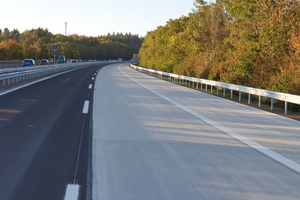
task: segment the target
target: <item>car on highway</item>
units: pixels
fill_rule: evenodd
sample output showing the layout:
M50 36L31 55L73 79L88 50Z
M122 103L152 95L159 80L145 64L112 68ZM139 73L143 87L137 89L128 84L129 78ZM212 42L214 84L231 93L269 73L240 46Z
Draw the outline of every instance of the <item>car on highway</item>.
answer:
M71 63L76 63L78 61L76 60L72 60Z
M51 58L48 59L49 63L49 64L53 64L53 59Z
M49 63L50 62L46 59L42 59L40 62L40 65L48 65Z
M25 66L35 66L36 65L34 60L32 59L24 59L24 61L22 63L23 68Z
M62 54L60 55L59 55L57 63L60 64L66 63L66 59L64 55Z

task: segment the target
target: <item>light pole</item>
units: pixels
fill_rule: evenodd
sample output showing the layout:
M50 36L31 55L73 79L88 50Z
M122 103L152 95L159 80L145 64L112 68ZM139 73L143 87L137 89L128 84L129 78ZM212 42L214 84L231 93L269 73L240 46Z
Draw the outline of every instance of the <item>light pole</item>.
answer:
M65 36L67 36L67 20L65 23Z

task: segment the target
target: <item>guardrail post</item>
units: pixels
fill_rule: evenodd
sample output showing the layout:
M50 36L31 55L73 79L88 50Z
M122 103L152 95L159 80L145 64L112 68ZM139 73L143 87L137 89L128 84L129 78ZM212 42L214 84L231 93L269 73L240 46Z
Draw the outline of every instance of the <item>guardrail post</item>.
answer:
M287 114L287 101L285 101L285 114Z
M211 93L213 93L213 85L211 85Z
M198 88L199 83L197 81L196 88L197 90Z
M248 104L252 103L251 102L251 94L249 92L248 97Z
M201 82L201 90L203 90L203 84Z
M261 107L261 96L259 94L259 107Z
M13 76L12 80L12 84L14 84L14 80L15 78Z
M217 97L219 94L219 87L217 87Z
M207 91L208 85L206 83L206 93Z
M8 85L10 85L10 77L8 80Z
M194 80L192 83L192 88L194 88Z
M5 78L3 81L3 86L5 86Z
M189 87L192 85L190 84L191 82L189 79Z
M273 111L273 98L271 98L271 111Z
M225 93L226 91L225 90L227 89L223 88L223 97L225 97Z
M239 101L241 101L241 92L239 90Z
M231 90L231 99L233 99L233 90Z

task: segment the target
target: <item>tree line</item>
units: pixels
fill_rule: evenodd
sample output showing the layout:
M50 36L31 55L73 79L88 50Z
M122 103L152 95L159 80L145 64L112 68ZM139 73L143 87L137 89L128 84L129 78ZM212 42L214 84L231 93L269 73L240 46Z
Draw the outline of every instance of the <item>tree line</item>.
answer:
M27 58L35 59L52 58L52 44L58 44L58 52L63 53L67 58L87 60L91 59L104 60L114 60L122 57L125 60L130 60L133 54L138 53L144 39L137 35L129 33L124 34L122 33L103 35L95 37L80 36L76 34L65 36L61 34L53 34L47 29L40 28L27 30L21 33L16 29L10 30L6 28L4 30L0 29L0 60L21 60Z
M143 45L139 52L141 59L139 64L145 67L180 74L235 84L288 93L300 94L300 14L299 1L293 0L218 0L214 3L208 3L202 0L196 0L194 3L195 7L189 15L174 19L169 20L165 26L160 26L155 30L147 33Z

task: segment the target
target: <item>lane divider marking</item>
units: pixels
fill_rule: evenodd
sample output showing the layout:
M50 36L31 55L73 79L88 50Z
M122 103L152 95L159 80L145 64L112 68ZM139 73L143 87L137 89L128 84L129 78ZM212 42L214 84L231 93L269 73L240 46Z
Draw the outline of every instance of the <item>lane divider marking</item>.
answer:
M71 70L64 71L60 73L55 74L50 76L47 76L45 77L32 82L30 82L26 84L16 87L12 88L13 89L6 90L2 92L0 92L0 96L4 95L17 90L21 89L34 84L37 83L42 82L42 81L50 79L57 76L71 72L77 70L84 68L85 67L80 67L82 68L69 69Z
M94 80L94 77L92 77L92 80Z
M89 101L85 101L82 113L85 114L89 113L88 112L89 105Z
M79 196L79 187L80 187L79 185L69 184L68 185L66 189L66 192L64 200L77 200Z
M145 88L151 92L164 99L170 103L185 111L190 114L199 119L214 127L230 136L254 149L271 158L278 162L295 171L300 174L300 164L297 163L273 151L249 139L233 131L202 115L192 110L161 94L151 89L135 80L126 74L120 69L120 64L117 69L124 75L141 86Z
M92 89L92 84L90 84L88 88L91 89Z

